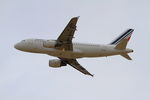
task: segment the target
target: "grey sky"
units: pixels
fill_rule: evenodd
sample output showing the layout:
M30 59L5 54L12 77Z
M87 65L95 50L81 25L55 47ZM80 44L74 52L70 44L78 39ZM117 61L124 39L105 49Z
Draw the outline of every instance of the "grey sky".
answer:
M0 0L0 31L1 37L0 41L1 45L0 62L0 99L3 100L43 100L101 100L150 100L150 64L149 59L150 55L149 53L150 49L149 45L150 41L150 28L149 30L150 22L150 0L77 0L14 0ZM77 30L75 36L76 37L73 41L104 44L111 42L115 37L128 28L134 28L135 30L129 43L128 47L134 49L135 52L129 55L133 58L133 61L129 61L119 56L104 58L96 58L88 59L90 58L79 59L79 61L87 70L95 75L95 77L86 76L79 72L69 66L56 69L48 67L48 61L55 58L50 56L22 52L14 49L14 44L24 39L31 38L56 39L62 31L70 19L75 16L80 16L77 26Z

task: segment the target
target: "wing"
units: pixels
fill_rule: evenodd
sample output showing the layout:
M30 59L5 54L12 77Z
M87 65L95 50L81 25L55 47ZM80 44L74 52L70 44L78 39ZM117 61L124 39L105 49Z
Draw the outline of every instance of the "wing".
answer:
M55 46L59 49L68 50L73 50L72 43L72 39L74 35L74 33L76 29L76 24L79 17L76 17L72 18L63 31L59 37L58 36L57 43L59 43Z
M86 75L89 75L93 77L94 76L90 73L78 63L76 59L65 59L59 58L62 60L66 63L68 64L79 71Z

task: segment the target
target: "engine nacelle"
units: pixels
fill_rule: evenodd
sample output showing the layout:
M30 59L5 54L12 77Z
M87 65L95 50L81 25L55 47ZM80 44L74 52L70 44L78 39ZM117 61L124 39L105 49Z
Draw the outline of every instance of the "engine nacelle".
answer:
M49 66L55 68L57 68L68 65L59 59L52 59L54 60L49 60Z
M57 43L55 40L47 40L43 42L43 46L47 48L54 48Z

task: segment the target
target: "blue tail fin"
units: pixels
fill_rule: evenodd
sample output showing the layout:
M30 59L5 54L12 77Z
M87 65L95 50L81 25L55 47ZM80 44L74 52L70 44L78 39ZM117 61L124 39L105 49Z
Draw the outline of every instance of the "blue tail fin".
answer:
M119 44L122 40L126 39L129 40L131 36L133 31L135 30L133 29L129 29L126 31L118 37L112 42L111 41L110 45L115 45Z

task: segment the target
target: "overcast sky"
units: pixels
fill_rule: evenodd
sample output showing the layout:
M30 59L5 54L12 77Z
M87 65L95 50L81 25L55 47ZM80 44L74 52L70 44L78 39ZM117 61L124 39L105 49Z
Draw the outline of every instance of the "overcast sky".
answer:
M150 44L150 1L148 0L52 0L0 0L0 49L1 49L0 56L0 99L3 100L150 100ZM133 60L129 61L120 56L96 58L87 58L79 59L80 64L86 68L90 72L95 75L94 77L86 76L69 66L55 69L48 66L49 59L55 59L57 58L46 55L29 53L19 51L14 48L14 44L24 39L31 38L52 39L56 39L60 34L70 19L75 16L80 16L77 25L77 30L73 41L87 43L108 44L116 37L125 30L129 28L135 29L131 39L127 47L134 49L134 53L130 54Z

